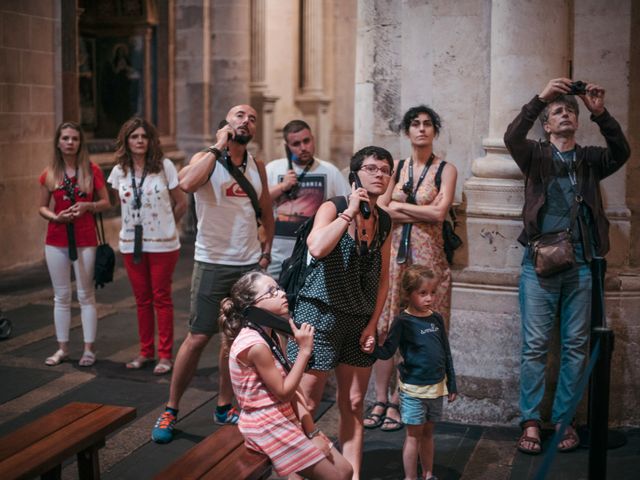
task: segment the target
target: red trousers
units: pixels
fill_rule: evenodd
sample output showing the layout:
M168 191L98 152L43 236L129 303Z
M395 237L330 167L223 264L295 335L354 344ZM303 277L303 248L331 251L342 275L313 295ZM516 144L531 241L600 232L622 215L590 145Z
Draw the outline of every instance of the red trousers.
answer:
M124 262L137 304L138 329L140 341L140 355L149 358L154 358L155 353L154 342L154 307L157 316L158 328L158 358L172 359L174 316L171 287L172 283L172 277L179 255L179 250L171 252L143 253L141 263L133 264L133 254L123 254Z

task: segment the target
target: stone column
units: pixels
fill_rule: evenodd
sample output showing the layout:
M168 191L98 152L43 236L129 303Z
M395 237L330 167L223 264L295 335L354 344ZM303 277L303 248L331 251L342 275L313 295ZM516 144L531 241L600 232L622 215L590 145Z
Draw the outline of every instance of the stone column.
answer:
M300 92L295 101L305 116L311 117L311 122L316 142L316 153L318 157L327 159L330 154L330 119L328 113L330 101L324 90L324 50L323 46L324 38L323 18L324 14L324 8L322 0L302 0L302 79Z
M493 0L491 16L491 62L489 132L482 142L486 155L473 161L472 170L473 176L465 182L464 189L466 196L468 268L482 272L489 267L517 273L522 257L522 247L516 240L522 225L520 217L523 200L523 186L521 173L504 145L503 136L508 125L515 117L524 103L542 90L550 78L569 75L569 44L570 34L569 3L552 0L516 4L507 0ZM537 125L530 135L533 139L543 136L542 131Z
M265 24L266 20L265 11L265 0L251 0L251 65L250 92L251 104L258 113L258 129L255 141L264 161L270 161L274 155L274 108L278 97L268 94L266 79L266 45Z

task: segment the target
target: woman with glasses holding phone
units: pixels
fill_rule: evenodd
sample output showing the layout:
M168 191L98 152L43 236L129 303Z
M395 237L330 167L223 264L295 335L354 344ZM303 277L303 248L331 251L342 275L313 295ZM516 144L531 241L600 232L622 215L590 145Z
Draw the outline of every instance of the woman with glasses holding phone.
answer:
M451 273L445 254L442 233L442 224L454 198L457 175L455 166L445 161L433 152L433 143L441 128L441 118L431 107L421 105L411 108L404 114L400 127L411 143L412 151L410 157L395 164L396 171L379 203L392 218L394 225L392 234L389 291L385 305L377 325L378 341L384 342L393 320L400 312L400 280L408 265L421 264L431 270L439 281L434 297L433 309L443 316L447 333L449 324L451 296ZM377 362L374 369L376 396L376 401L364 420L365 428L380 428L384 431L394 431L403 427L398 406L398 391L391 379L395 372L394 359ZM436 184L436 175L440 171L441 181L439 188ZM392 383L391 396L388 388Z
M369 146L355 153L351 160L352 192L344 209L339 209L333 201L323 203L316 214L313 227L307 239L308 250L312 257L311 270L299 293L294 312L295 323L306 322L315 328L312 359L309 363L309 370L303 375L301 386L313 414L320 402L326 381L331 371L335 369L338 387L337 399L340 415L339 440L343 454L353 467L353 478L359 478L363 443L363 426L362 419L364 400L374 358L366 353L363 348L368 337L374 336L378 319L385 301L389 275L390 242L388 235L390 228L390 218L377 204L378 199L387 189L393 167L393 161L389 152L379 147ZM296 359L300 350L295 342L288 341L289 359Z

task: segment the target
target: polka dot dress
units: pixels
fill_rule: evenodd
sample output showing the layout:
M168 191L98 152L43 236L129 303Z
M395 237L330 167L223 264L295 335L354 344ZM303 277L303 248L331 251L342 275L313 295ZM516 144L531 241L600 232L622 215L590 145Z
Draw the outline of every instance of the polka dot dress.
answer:
M376 238L372 244L367 255L359 255L356 242L346 231L334 250L321 260L314 260L314 266L300 291L294 314L296 324L308 323L315 327L313 355L309 365L311 369L325 371L332 370L340 363L361 367L371 366L376 361L373 357L361 351L359 345L360 335L368 323L375 308L382 263L381 247L384 240L378 231ZM288 355L291 361L295 361L298 351L296 343L290 339L287 347ZM386 212L379 210L377 214L387 216Z

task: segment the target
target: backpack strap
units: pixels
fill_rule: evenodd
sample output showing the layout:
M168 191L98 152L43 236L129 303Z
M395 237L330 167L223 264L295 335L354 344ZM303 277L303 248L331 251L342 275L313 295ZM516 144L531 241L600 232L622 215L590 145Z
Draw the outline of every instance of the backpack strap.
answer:
M377 207L379 218L379 231L378 233L380 241L381 246L385 241L390 232L392 227L392 223L391 218L387 212L383 210L379 207Z
M434 182L436 187L438 191L440 191L442 176L442 172L447 162L443 159L440 164L436 173Z
M398 163L395 174L395 183L397 184L400 178L400 174L402 169L404 165L405 159L401 159Z

